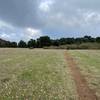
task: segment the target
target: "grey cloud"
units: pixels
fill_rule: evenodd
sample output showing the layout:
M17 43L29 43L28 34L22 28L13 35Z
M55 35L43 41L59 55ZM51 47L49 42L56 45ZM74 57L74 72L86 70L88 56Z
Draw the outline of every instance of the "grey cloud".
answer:
M100 0L74 0L74 1L74 5L75 5L80 8L83 9L87 9L94 10L98 11L96 10L100 11ZM73 1L73 0L70 0L72 1Z
M39 11L38 7L41 2L45 1L47 0L0 0L0 18L5 21L19 27L29 27L44 28L48 26L49 27L60 27L59 23L60 25L61 23L62 27L67 25L67 27L69 26L70 28L71 23L70 21L74 22L72 23L78 25L79 25L79 22L76 20L74 19L83 20L82 17L83 17L81 13L79 15L78 11L79 9L83 10L84 8L87 12L89 10L94 11L96 10L97 12L97 9L100 10L100 0L51 0L55 2L54 4L50 6L50 11L46 13ZM59 14L62 14L60 17Z
M52 6L50 11L48 12L50 13L46 13L44 14L43 12L44 17L45 15L45 21L44 19L45 26L43 26L49 29L52 28L50 29L55 28L57 30L58 27L58 30L61 29L61 31L66 30L66 32L69 28L72 29L72 28L78 30L76 29L82 30L82 29L84 25L86 29L88 32L88 28L90 27L94 27L96 24L96 27L100 22L99 18L100 16L99 17L100 13L100 1L98 0L69 0L71 1L67 0L55 0L55 4ZM87 20L89 22L86 22L85 18L86 19L86 16L87 18L90 14L91 15L91 13L97 14L93 16L96 16L94 18L92 15L90 18L92 19L88 20ZM97 21L98 21L98 23L97 25ZM87 25L89 24L90 26ZM87 13L88 15L86 15ZM95 20L97 19L99 20Z
M39 4L40 6L41 2L48 1L50 0L0 0L0 20L2 20L14 26L15 28L16 34L20 33L18 28L20 28L22 30L29 27L34 29L35 28L40 30L46 33L51 33L52 36L55 35L55 34L52 34L58 32L58 35L56 34L56 36L63 36L62 35L63 32L65 36L70 35L70 33L72 33L71 35L75 36L75 34L79 32L81 33L80 35L87 33L91 33L93 32L94 34L99 32L100 16L100 0L51 0L55 2L54 3L49 5L50 7L49 11L44 12L40 9L39 8ZM8 27L7 29L6 27L6 32L9 31ZM20 34L19 37L21 36ZM94 31L95 29L95 33Z
M23 27L32 26L36 27L41 25L41 24L38 18L37 13L37 8L38 4L37 0L0 0L0 18L5 21L14 25Z

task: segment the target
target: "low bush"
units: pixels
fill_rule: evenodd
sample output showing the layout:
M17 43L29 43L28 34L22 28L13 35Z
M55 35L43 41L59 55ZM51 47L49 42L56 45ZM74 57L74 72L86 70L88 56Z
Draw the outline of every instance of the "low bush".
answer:
M56 46L44 47L44 49L100 49L100 43L84 43L80 44L74 44L64 45Z

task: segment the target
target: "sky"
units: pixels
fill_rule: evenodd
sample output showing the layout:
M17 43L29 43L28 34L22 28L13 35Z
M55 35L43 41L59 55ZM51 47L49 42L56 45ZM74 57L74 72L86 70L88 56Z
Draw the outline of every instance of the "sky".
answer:
M81 37L85 35L90 35L94 37L99 36L100 36L100 0L0 0L0 38L8 40L13 41L25 40L26 41L32 38L35 39L41 36L47 35L51 37L51 38L70 37Z

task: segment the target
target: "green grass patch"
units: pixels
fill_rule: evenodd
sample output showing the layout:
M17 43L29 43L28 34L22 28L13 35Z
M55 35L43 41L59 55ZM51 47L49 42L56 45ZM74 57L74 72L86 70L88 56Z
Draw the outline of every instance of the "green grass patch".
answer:
M72 77L71 78L70 70L67 65L64 55L64 52L66 51L60 50L50 50L36 49L32 50L26 49L2 49L4 48L0 49L0 100L77 100L77 98L76 87Z

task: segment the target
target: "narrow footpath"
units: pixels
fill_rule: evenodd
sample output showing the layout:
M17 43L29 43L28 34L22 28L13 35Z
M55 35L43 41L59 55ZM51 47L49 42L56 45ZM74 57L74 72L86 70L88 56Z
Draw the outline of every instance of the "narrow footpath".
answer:
M75 61L68 52L67 50L65 53L65 57L68 65L71 71L72 76L74 79L76 86L79 99L80 100L98 100L94 92L92 92L94 91L90 89L83 75L81 74L79 69Z

